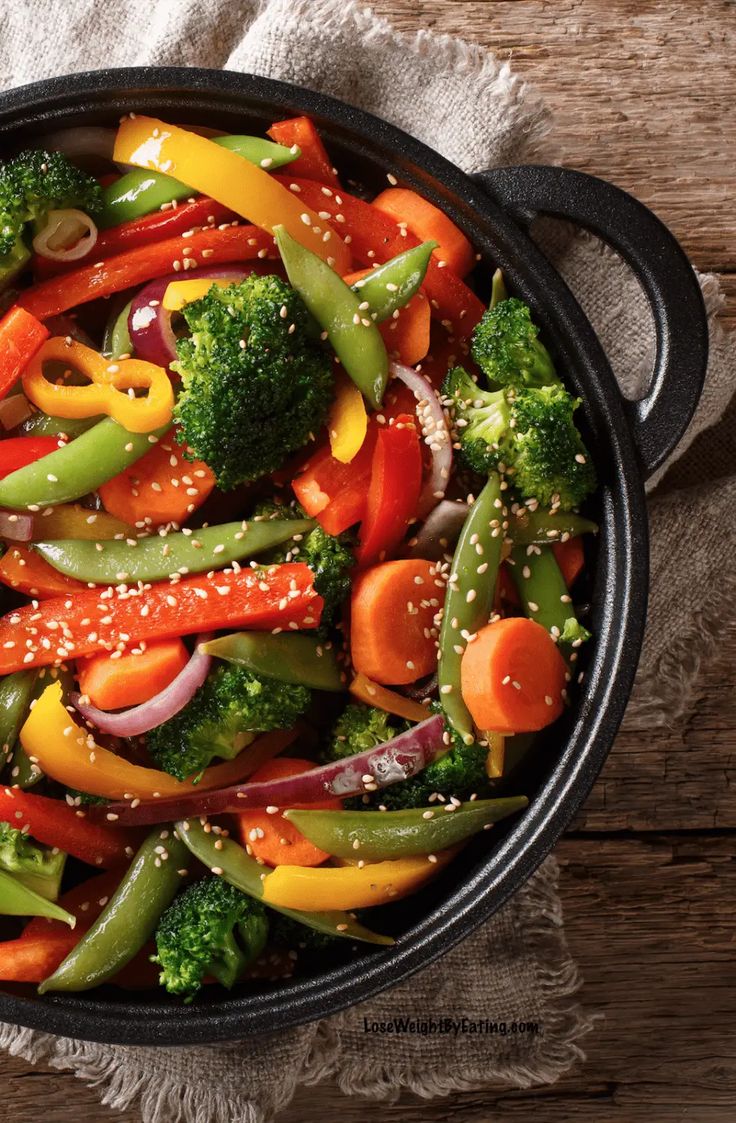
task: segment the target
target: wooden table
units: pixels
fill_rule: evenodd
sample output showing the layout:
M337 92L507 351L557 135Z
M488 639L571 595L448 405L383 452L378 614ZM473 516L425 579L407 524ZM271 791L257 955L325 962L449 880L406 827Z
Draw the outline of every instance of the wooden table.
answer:
M533 1115L547 1123L673 1123L686 1118L702 1123L725 1123L733 1118L736 1099L736 967L733 902L736 895L736 786L732 783L736 741L736 628L725 630L717 657L701 670L698 708L686 725L671 732L645 730L621 736L583 813L556 851L563 868L561 886L570 945L584 976L583 1002L607 1016L586 1042L587 1062L555 1087L496 1095L469 1093L429 1104L404 1096L398 1105L378 1108L346 1099L328 1087L303 1091L282 1118L282 1123L322 1123L327 1117L357 1123L371 1115L403 1123L483 1123L491 1117L525 1121ZM426 27L464 37L494 50L539 87L556 113L556 134L565 164L604 176L635 193L668 223L700 269L719 273L727 299L726 318L736 324L736 227L734 220L736 125L736 6L719 0L570 0L467 3L456 0L373 0L373 8L406 32ZM67 1123L83 1117L90 1123L135 1123L137 1112L111 1113L75 1079L3 1057L0 1118L16 1123Z

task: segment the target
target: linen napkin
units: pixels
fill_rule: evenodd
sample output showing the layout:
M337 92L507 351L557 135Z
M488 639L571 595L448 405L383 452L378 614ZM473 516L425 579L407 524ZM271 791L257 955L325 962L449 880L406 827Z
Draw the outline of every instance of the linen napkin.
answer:
M380 1099L394 1098L403 1087L428 1098L458 1090L552 1082L583 1056L579 1041L592 1025L573 998L580 980L565 943L554 859L549 859L531 880L482 930L410 981L329 1020L279 1035L223 1046L165 1049L101 1046L8 1026L0 1027L0 1046L17 1055L72 1071L98 1088L103 1102L121 1110L138 1101L144 1123L265 1123L290 1101L297 1085L333 1079L344 1092ZM0 46L0 89L57 73L127 65L204 65L277 77L332 94L393 121L470 171L494 165L554 158L548 113L539 97L504 64L472 45L424 31L401 37L367 8L347 0L273 0L269 3L181 0L150 5L149 0L128 0L124 7L99 5L93 0L66 0L63 6L0 1L4 31ZM650 625L629 720L665 722L689 707L698 663L708 649L710 632L736 584L728 564L733 546L734 459L726 428L717 427L705 453L695 438L721 418L735 386L726 341L715 320L720 298L714 277L700 278L711 322L711 360L704 399L676 462L652 500L653 572ZM652 360L651 318L635 281L613 255L588 236L560 234L547 223L538 236L589 313L627 393L645 387ZM406 1018L404 1032L380 1033L380 1025ZM520 1021L537 1028L520 1035L509 1028Z

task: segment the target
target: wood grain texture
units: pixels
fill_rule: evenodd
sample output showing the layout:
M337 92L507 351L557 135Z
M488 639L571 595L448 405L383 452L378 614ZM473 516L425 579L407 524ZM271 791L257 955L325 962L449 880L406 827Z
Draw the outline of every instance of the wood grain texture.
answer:
M470 1093L429 1104L404 1095L394 1106L370 1107L325 1088L302 1090L279 1123L321 1123L330 1117L353 1123L378 1116L390 1123L485 1123L492 1118L578 1123L731 1123L736 1095L736 982L733 899L736 894L736 806L733 776L736 753L735 627L723 637L718 657L701 670L697 711L683 729L671 733L645 730L622 735L572 833L556 849L563 868L561 886L569 941L585 980L583 1002L606 1016L586 1044L588 1061L555 1087L501 1094ZM726 321L736 327L736 237L733 154L736 147L736 6L723 0L492 0L374 0L371 7L404 31L427 27L470 39L508 59L540 89L555 112L554 144L564 163L613 180L653 208L672 228L699 269L719 272L726 299ZM109 1112L76 1079L1 1057L0 1123L137 1122L138 1112Z

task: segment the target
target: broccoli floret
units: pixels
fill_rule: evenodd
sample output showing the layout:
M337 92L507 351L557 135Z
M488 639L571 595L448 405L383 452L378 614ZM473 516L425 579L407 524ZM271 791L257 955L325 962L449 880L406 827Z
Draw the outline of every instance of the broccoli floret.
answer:
M290 950L297 950L322 951L331 950L342 937L319 931L304 925L283 914L269 911L269 943L277 947Z
M491 383L506 387L538 387L554 384L560 385L550 356L546 348L537 338L539 330L532 321L529 307L516 297L500 301L486 312L472 334L471 355Z
M339 717L333 729L330 743L323 752L323 759L328 761L346 758L360 752L368 750L395 737L410 727L410 723L379 709L361 704L349 704Z
M483 474L499 466L511 476L514 488L523 499L537 499L544 506L558 505L563 511L578 506L596 487L596 476L591 460L575 424L574 413L580 402L559 385L522 389L482 390L462 367L456 367L448 373L443 386L443 394L452 415L463 462L474 471Z
M314 574L314 587L324 602L321 620L322 627L332 625L336 619L343 603L348 599L351 589L351 571L355 564L352 538L347 532L337 536L330 535L318 525L298 543L292 539L267 555L267 563L278 563L296 559L307 564ZM256 507L253 517L275 519L301 519L306 517L300 506L265 502Z
M48 900L58 899L60 885L67 855L63 852L42 847L29 838L19 829L13 827L6 822L0 822L0 869L12 874L27 886Z
M107 798L88 793L74 788L67 788L66 793L74 802L75 806L93 805L97 806L101 806L111 802Z
M102 206L101 188L94 178L79 169L60 153L32 150L21 153L0 167L0 283L8 280L23 267L30 255L24 239L26 224L33 223L36 230L41 229L51 209L78 208L94 216Z
M206 975L213 975L224 987L231 988L251 963L262 953L268 934L268 921L264 906L241 892L219 877L209 877L193 884L180 893L162 916L155 936L157 953L152 959L161 966L160 982L169 993L186 996L186 1001L191 1001Z
M488 778L486 770L487 748L477 743L466 745L461 736L448 726L453 745L446 753L431 763L415 777L384 789L372 797L372 804L385 806L388 810L399 810L405 808L425 806L438 794L443 796L446 802L453 796L463 801L473 794L482 794L488 790Z
M288 454L304 446L323 425L332 399L332 364L328 353L311 331L309 312L295 291L278 277L253 275L226 288L212 287L206 296L185 306L182 312L192 335L177 342L178 361L171 365L181 374L183 389L176 406L176 417L191 453L206 462L215 472L220 489L229 489L272 472L284 462Z
M239 666L228 665L218 667L207 679L188 704L177 715L150 731L147 738L147 750L159 768L180 779L199 773L215 758L232 759L247 745L252 742L256 733L291 727L310 704L311 692L304 686L285 683L259 675Z

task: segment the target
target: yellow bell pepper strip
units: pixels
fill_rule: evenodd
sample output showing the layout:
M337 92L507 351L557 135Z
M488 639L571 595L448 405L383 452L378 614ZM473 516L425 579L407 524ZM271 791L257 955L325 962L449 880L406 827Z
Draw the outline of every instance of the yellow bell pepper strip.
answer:
M180 781L164 772L132 763L95 743L91 735L74 721L63 704L61 686L57 683L48 687L37 701L20 732L20 740L29 756L34 757L45 774L68 787L113 800L127 799L150 800L191 792L195 779L199 790L209 790L227 786L247 777L263 760L262 742L285 747L293 736L290 731L275 731L254 742L255 754L245 750L232 760L209 768L190 781Z
M349 692L358 700L368 705L414 722L420 722L426 720L429 711L418 702L380 685L361 673L356 674L349 687Z
M263 880L263 902L269 906L293 909L348 910L386 904L415 892L447 865L457 851L455 847L430 856L412 857L367 864L361 868L357 866L331 867L305 867L282 865L267 874Z
M250 856L242 846L207 826L203 826L201 821L193 819L180 821L176 825L176 832L192 854L217 876L222 876L228 883L257 900L263 900L264 867ZM380 935L364 927L348 913L338 910L312 911L311 903L305 910L292 910L273 903L271 907L307 927L338 937L376 944L390 945L395 942L392 937Z
M135 537L138 532L128 524L104 511L94 511L77 504L63 504L57 507L47 508L35 516L33 540L46 541L64 539L99 541L121 540Z
M55 416L74 419L105 414L133 433L148 433L170 422L173 414L174 400L173 388L167 373L162 367L135 359L110 361L95 351L70 337L57 336L47 340L36 353L27 367L22 380L23 390L29 400L41 410ZM44 373L44 363L54 360L66 364L91 380L80 386L49 382ZM147 390L146 396L131 396L128 391Z
M328 430L332 456L342 463L350 463L362 447L367 432L368 418L362 393L355 383L341 374L336 380L334 397L328 421Z
M116 161L174 176L197 192L209 196L266 231L272 232L276 224L282 224L297 241L309 248L342 275L350 269L351 253L348 247L317 213L304 206L297 195L276 181L267 171L244 160L236 153L223 148L210 140L181 128L150 117L136 115L123 120L118 131L113 157Z
M186 305L207 295L213 285L224 288L233 283L231 279L208 278L210 279L193 279L170 282L165 291L162 302L162 306L165 311L178 312Z

